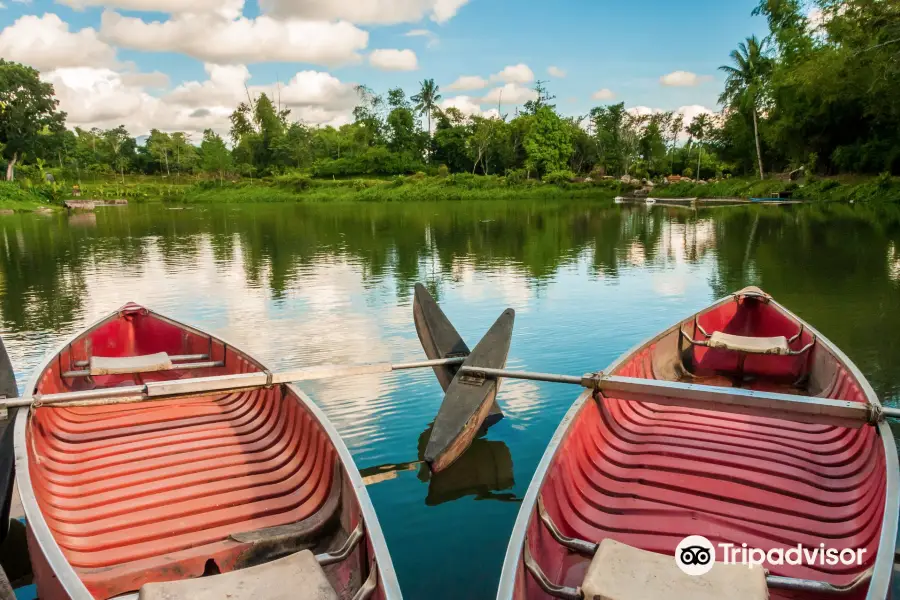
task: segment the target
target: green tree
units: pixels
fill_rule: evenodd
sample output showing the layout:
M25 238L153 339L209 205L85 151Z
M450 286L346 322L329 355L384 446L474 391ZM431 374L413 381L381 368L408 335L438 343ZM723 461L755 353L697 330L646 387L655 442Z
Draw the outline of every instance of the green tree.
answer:
M696 175L697 179L701 179L701 164L703 148L703 143L712 132L712 121L709 113L701 113L694 118L688 130L692 137L697 141L698 153L698 165Z
M537 109L534 115L534 121L524 143L527 156L526 169L534 171L540 175L559 170L564 170L573 150L571 133L562 120L550 106L544 105Z
M38 70L0 58L0 152L7 162L6 179L11 182L14 178L16 164L26 152L32 152L39 141L40 136L59 131L64 127L65 113L57 111L58 102L51 84L40 81Z
M217 174L221 185L225 174L232 166L232 156L223 139L211 129L206 129L204 133L200 148L201 166L205 172Z
M720 97L720 102L732 108L750 112L752 116L757 159L760 179L765 179L758 120L760 101L772 69L772 61L767 55L764 42L760 42L756 36L750 36L745 42L741 42L736 50L731 51L732 65L724 65L719 68L726 74L725 90Z
M427 129L429 137L431 136L431 122L433 113L437 108L437 103L443 98L439 92L439 86L436 85L433 79L425 79L420 84L420 91L410 99L415 103L415 108L419 115L427 115Z
M150 134L146 142L146 146L149 153L159 164L160 170L164 167L166 175L170 177L169 160L172 144L171 139L169 135L156 129L151 129Z

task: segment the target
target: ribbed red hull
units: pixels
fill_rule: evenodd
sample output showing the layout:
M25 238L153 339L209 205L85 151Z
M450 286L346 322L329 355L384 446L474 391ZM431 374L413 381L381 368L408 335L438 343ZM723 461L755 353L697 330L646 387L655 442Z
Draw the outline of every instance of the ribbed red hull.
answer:
M885 507L886 457L875 427L852 429L683 408L611 398L587 398L558 447L538 491L552 521L564 535L594 543L609 538L643 549L672 556L679 541L690 535L703 535L715 544L728 543L766 550L796 546L865 549L863 565L767 566L774 575L846 585L876 563ZM611 374L650 379L672 379L674 358L686 360L698 384L735 386L734 373L741 369L741 387L800 394L804 377L810 394L865 403L867 398L851 369L820 344L800 356L747 355L741 368L734 352L687 346L684 354L666 346L679 342L676 328L619 361ZM699 329L692 318L680 325L690 334L719 331L746 336L795 336L799 326L772 303L728 301L699 316ZM573 587L581 585L591 558L571 552L553 538L535 510L528 520L524 543L551 583ZM550 598L519 560L511 597L530 600ZM835 596L808 592L790 592L772 588L770 598L826 599ZM791 346L798 348L814 341L808 330ZM863 586L845 598L866 598L867 586Z
M289 385L269 388L138 403L83 407L43 407L33 410L26 437L30 478L37 506L66 560L94 598L107 598L138 589L145 583L199 577L205 573L227 572L260 562L258 548L239 535L291 524L331 521L305 545L318 552L328 550L358 524L362 518L355 494L331 438L297 393ZM260 371L263 366L223 342L132 306L66 346L41 375L36 392L48 393L145 383L150 380L177 379ZM136 356L158 352L174 355L208 354L210 361L224 361L224 366L88 378L60 376L90 356ZM327 569L332 585L343 597L351 598L374 565L371 544L367 540L345 561ZM67 597L37 544L31 546L41 598ZM334 534L335 522L345 533Z

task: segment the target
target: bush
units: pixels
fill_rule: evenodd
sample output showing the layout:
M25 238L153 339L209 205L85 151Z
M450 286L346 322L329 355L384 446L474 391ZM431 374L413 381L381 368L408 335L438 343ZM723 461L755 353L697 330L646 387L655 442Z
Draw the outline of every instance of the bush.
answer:
M597 181L601 181L607 174L605 168L601 167L595 167L591 172L589 176L592 180Z
M506 181L507 185L521 185L528 179L527 175L527 171L524 169L512 169L507 172L506 177Z
M274 181L277 186L296 192L302 192L308 190L312 185L312 178L308 175L301 173L291 173L275 177Z
M545 183L556 184L556 185L568 183L575 178L575 174L568 170L558 170L545 174L542 179Z
M449 169L446 164L442 164L438 167L437 174L438 176L442 178L446 178L449 174Z
M692 168L688 167L683 170L682 175L683 177L692 178L693 178L694 172Z
M24 189L14 182L10 182L0 181L0 207L10 206L13 208L20 208L21 204L32 205L41 204L45 203L45 198L38 194Z

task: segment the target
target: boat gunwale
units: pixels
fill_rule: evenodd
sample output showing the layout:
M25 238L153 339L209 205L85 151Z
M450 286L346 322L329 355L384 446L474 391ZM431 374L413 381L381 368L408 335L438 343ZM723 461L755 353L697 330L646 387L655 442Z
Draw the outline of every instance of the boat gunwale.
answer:
M561 444L568 434L593 393L586 389L574 401L551 437L524 496L510 536L498 586L496 600L511 600L514 596L516 581L530 520L535 511L537 498ZM900 509L900 461L893 433L888 423L883 420L876 425L885 454L885 502L877 557L865 600L885 600L890 592ZM772 298L767 301L787 316L805 325L806 330L815 336L818 341L841 362L856 379L871 406L881 409L881 404L871 385L853 361L839 348L812 326ZM686 321L736 300L738 292L726 296L676 322L670 327L640 342L615 359L603 372L612 373L644 348L660 340L678 328Z
M25 435L31 408L27 406L16 415L14 438L16 480L28 526L43 556L62 587L72 600L95 600L93 596L63 553L49 528L34 494L29 467L28 449ZM402 596L396 574L378 518L354 460L343 439L322 409L296 384L284 384L322 428L332 444L353 489L368 540L373 549L378 578L386 600L400 600ZM25 391L33 393L43 373L65 348L109 321L120 316L126 305L101 317L86 328L80 329L66 339L42 360L32 373ZM156 318L199 335L221 342L251 361L263 371L267 368L256 357L218 335L198 329L167 317L145 305L140 305ZM138 599L138 592L130 592L114 597L118 600Z

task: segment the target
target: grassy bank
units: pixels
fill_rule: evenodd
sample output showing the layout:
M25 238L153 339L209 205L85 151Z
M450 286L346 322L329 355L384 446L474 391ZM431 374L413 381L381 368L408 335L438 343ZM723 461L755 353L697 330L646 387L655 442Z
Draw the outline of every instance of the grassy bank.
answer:
M534 180L510 181L501 176L475 176L468 174L456 174L443 177L431 177L420 175L387 179L321 180L302 175L286 175L254 181L245 180L235 183L206 182L167 194L165 200L173 202L362 202L401 202L506 199L549 197L562 198L608 198L626 191L624 186L616 182L567 183L553 184Z
M47 210L53 208L43 196L24 189L14 183L9 183L0 181L0 211L9 212L32 212L38 210Z
M900 179L886 176L865 178L812 178L808 181L792 182L777 180L763 180L747 178L736 178L705 184L686 182L669 185L657 186L652 193L653 197L666 198L692 197L705 198L730 198L773 197L781 193L790 192L793 198L814 201L837 202L843 201L866 202L900 202Z

